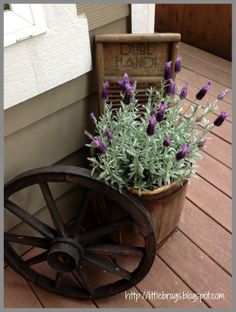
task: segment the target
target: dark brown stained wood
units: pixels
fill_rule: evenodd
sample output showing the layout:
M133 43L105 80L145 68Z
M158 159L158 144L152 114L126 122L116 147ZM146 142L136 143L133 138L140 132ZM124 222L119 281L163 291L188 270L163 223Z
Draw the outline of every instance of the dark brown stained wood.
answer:
M151 306L145 299L136 301L134 300L125 299L125 294L124 292L117 295L110 297L106 298L96 299L94 301L99 308L115 308L113 307L122 308L140 308L144 307L150 308ZM102 273L102 279L104 283L112 282L113 281L117 280L117 276L113 275L108 272L101 271L100 273L97 271L93 271L93 268L92 271L93 281L96 285L96 283L101 275ZM132 270L136 267L138 258L134 258L130 262L128 257L127 257L122 256L118 257L118 264L124 267L124 268L128 270ZM140 294L136 287L133 287L126 291L126 293L136 292L134 293ZM129 264L131 265L127 266L127 262L131 263Z
M98 239L110 234L114 231L118 230L123 227L128 225L132 225L133 224L133 220L130 218L126 218L119 221L115 222L111 224L101 226L98 228L88 233L86 233L80 237L80 243L85 244L92 243Z
M204 303L197 300L195 302L192 300L176 300L176 302L172 299L156 299L155 297L151 297L151 291L162 293L166 293L179 294L183 292L188 293L193 292L165 263L164 263L157 255L152 267L149 273L137 286L138 290L142 293L146 292L146 293L150 292L150 298L149 300L152 305L157 308L182 308L186 307L190 308L191 307L197 308L202 307L202 308L207 307Z
M47 256L48 252L46 251L44 252L39 254L35 256L24 261L25 262L21 265L25 268L29 267L33 265L35 265L39 263L43 262L47 260Z
M36 230L45 237L51 239L55 238L55 233L54 229L43 223L39 220L34 217L17 205L9 200L6 200L4 204L5 207L15 215L21 219L23 221L28 224L33 228Z
M86 248L87 253L91 254L110 255L114 255L139 256L143 256L144 252L143 248L131 247L124 246L120 246L115 244L104 244L102 245L96 245L92 246L92 245Z
M155 10L155 31L159 32L163 31L160 29L163 29L164 33L166 30L164 30L166 27L166 21L168 21L168 27L174 29L174 31L181 33L182 29L182 24L181 22L184 15L184 6L176 4L172 4L171 6L172 10L169 9L170 6L167 4L157 4Z
M7 308L41 308L43 307L29 286L25 279L15 272L9 267L4 270L4 307Z
M216 82L230 88L232 87L232 77L231 73L228 72L221 69L219 69L207 64L203 61L202 61L195 59L194 62L192 57L185 54L182 58L182 62L184 67L204 76L209 78L212 82L213 84L216 80Z
M201 75L191 71L191 70L184 68L183 67L181 71L178 76L178 77L185 81L188 81L190 85L192 85L197 88L199 89L209 81L210 81L210 79ZM211 88L208 93L216 97L219 93L227 87L223 85L216 82L214 82L213 84L212 82ZM230 103L232 103L232 91L229 87L228 89L229 91L226 97L224 98L225 102Z
M221 111L225 111L230 113L231 114L227 117L227 121L233 122L232 121L232 104L224 101L219 101L218 103L218 107L215 112L214 114L219 115ZM188 88L188 92L186 98L187 100L194 101L196 97L196 95L199 90L199 88L197 88L192 85L191 84ZM216 96L210 95L212 94L207 93L207 94L203 100L199 101L199 104L203 106L201 107L206 107L207 105L206 100L207 100L212 103L216 100ZM176 80L180 88L183 86L185 81L179 77L181 77L181 72Z
M223 193L219 191L213 186L205 180L199 176L196 178L192 178L189 183L187 193L187 197L197 206L207 214L218 223L224 227L230 232L232 232L232 200L227 196Z
M96 307L92 301L90 300L81 300L67 297L55 294L55 293L47 291L39 287L32 283L30 283L30 284L40 301L44 306L46 308L94 308ZM48 268L50 267L44 264L46 263L42 263L37 265L38 270L39 270L44 274L48 276L52 276L52 271ZM24 258L27 259L36 256L39 252L37 248L34 248L25 255Z
M192 57L194 62L195 59L199 60L204 61L204 63L208 64L214 67L222 70L227 72L231 74L232 72L232 63L222 58L195 47L187 44L183 42L181 42L180 47L180 56L181 54L184 58L184 55L188 55Z
M232 274L232 235L221 227L208 216L194 205L190 201L186 200L180 222L179 229L187 236L193 241L203 250L218 264L223 268L230 274Z
M42 192L45 199L45 201L51 216L55 226L56 230L63 236L65 235L64 230L64 224L58 209L56 205L55 200L52 195L51 191L47 183L40 183L40 187Z
M151 84L158 87L160 86L160 82L163 78L165 67L165 63L170 60L174 61L177 58L180 38L180 34L174 33L165 34L132 34L100 35L95 37L96 47L96 62L98 79L99 101L100 105L99 114L103 113L104 105L104 101L101 97L102 85L104 81L108 81L111 89L110 99L113 105L120 106L119 99L120 89L117 82L122 77L124 73L128 73L130 80L132 83L136 80L138 83L138 88L145 89ZM137 97L140 103L145 103L147 98L144 92L141 92ZM172 68L173 74L173 78L175 77L174 68L174 62Z
M131 278L131 274L127 271L117 265L116 265L110 261L102 259L102 258L92 255L86 255L84 258L86 262L88 262L103 269L104 270L113 274L121 277L125 279L130 280Z
M224 308L231 307L232 301L232 281L230 276L193 243L186 237L181 232L177 232L171 239L171 240L160 249L158 254L173 270L183 280L197 293L224 293L224 299L218 300L205 300L212 307L222 307Z
M232 171L227 167L210 156L205 153L201 155L203 155L203 160L199 161L198 174L199 175L223 192L230 197L232 197Z
M232 29L231 4L216 4L166 4L162 5L158 4L156 6L156 14L155 31L160 32L164 32L169 31L173 32L177 31L181 33L183 41L197 47L227 59L231 60Z
M24 262L13 246L5 239L4 250L5 259L9 265L26 278L37 285L50 292L54 292L62 295L82 299L91 299L107 297L126 290L136 285L148 272L155 258L156 246L156 241L153 226L149 215L140 201L133 196L128 192L119 192L117 188L109 186L104 181L98 181L95 176L92 177L89 169L73 166L56 166L39 168L22 173L6 184L4 188L5 200L5 207L35 229L49 240L48 250L42 252ZM79 231L73 231L73 220L71 220L72 231L68 230L68 226L64 228L62 221L58 217L55 223L56 230L54 230L7 199L20 189L36 184L40 184L47 204L51 210L52 219L57 212L53 197L47 185L47 183L65 182L70 183L76 183L76 187L86 189L84 193L85 197L81 202L80 213L75 216L75 227L79 227ZM109 235L123 227L130 224L135 224L144 238L144 248L138 263L131 273L109 259L86 252L87 245L91 243L96 246L97 240ZM103 198L112 198L115 203L121 207L125 216L121 219L101 226L95 223L90 227L83 223L83 215L88 205L90 195L97 191ZM120 277L119 281L111 282L105 285L100 285L96 288L90 287L90 278L86 275L90 273L85 267L91 264L103 271L112 273L114 275ZM52 276L46 276L40 271L35 270L35 266L42 265L51 267ZM63 280L69 272L73 278L66 286ZM112 246L113 250L112 257L120 250L121 246ZM126 254L134 258L134 251L138 250L130 248ZM76 270L82 282L78 285L78 280L77 275L71 274ZM39 247L43 246L41 240L33 241L39 243ZM28 244L29 237L25 242ZM76 286L74 286L75 280L76 276ZM83 230L86 225L86 231Z
M4 240L11 242L15 242L19 244L23 244L31 246L37 246L44 249L48 249L49 247L49 241L43 238L38 237L34 237L22 235L19 235L6 232L8 233L4 233Z

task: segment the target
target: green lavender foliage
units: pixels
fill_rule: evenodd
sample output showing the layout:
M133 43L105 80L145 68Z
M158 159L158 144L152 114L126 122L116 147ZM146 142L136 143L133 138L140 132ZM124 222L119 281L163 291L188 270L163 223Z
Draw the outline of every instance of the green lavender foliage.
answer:
M205 117L216 108L217 99L213 104L208 103L207 107L199 114L201 106L195 102L191 102L187 109L182 109L182 101L178 95L179 89L174 96L172 95L164 95L164 85L162 84L161 89L157 90L153 88L147 89L148 101L142 108L144 112L140 117L140 111L137 107L136 93L134 93L130 105L125 105L122 100L124 95L121 92L121 106L118 111L114 114L110 104L105 103L105 109L104 114L100 117L96 123L95 135L99 135L102 139L103 144L109 148L105 154L97 153L95 157L88 158L92 165L92 175L97 169L99 173L99 178L109 184L118 186L120 190L123 188L135 188L139 190L152 190L158 187L169 184L174 181L181 183L195 175L197 166L196 161L202 158L200 152L198 145L199 140L213 127ZM159 106L162 101L168 103L168 108L165 112L165 116L164 120L157 124L154 135L148 136L146 132L151 113ZM190 152L183 160L176 161L176 155L186 143L190 145ZM108 141L105 134L105 128L108 125L113 136L112 140ZM163 147L163 141L166 136L171 138L171 146L167 147ZM86 146L93 146L91 143Z

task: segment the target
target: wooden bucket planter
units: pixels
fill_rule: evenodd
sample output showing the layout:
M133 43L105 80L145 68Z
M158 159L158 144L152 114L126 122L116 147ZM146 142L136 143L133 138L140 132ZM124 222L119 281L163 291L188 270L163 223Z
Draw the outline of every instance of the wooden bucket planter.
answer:
M138 195L136 190L130 190L134 195L138 197L150 214L154 227L156 231L157 247L161 247L170 237L175 231L179 223L183 207L188 183L186 181L182 186L178 185L174 182L169 185L161 187L153 191L142 192L141 196ZM100 224L105 224L116 221L124 217L124 215L118 205L111 201L106 202L97 194L94 199L94 206L96 210L95 213ZM123 227L123 229L113 233L112 238L114 241L120 244L129 246L129 245L142 247L144 244L143 237L139 234L138 229L135 225Z

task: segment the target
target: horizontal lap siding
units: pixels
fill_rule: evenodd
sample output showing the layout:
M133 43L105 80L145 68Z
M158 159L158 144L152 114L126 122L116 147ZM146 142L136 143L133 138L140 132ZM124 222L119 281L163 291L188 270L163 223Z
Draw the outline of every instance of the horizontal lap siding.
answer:
M79 150L87 142L83 132L91 127L88 116L91 111L97 112L98 104L95 70L69 82L57 88L51 90L9 109L4 112L5 124L4 150L5 172L5 183L9 180L24 171L38 167L52 165L64 159L63 163L84 166L84 156L80 157L71 154ZM112 24L110 20L106 24L99 28L94 29L90 32L92 51L94 46L94 35L108 33L128 33L128 5L123 5L124 9L120 15L118 13L113 15ZM21 196L20 201L23 205L30 213L34 214L41 211L43 203L38 191L32 190L26 190ZM17 225L18 221L6 214L5 219L5 223L8 230ZM55 197L63 195L58 193ZM95 68L95 62L92 67Z

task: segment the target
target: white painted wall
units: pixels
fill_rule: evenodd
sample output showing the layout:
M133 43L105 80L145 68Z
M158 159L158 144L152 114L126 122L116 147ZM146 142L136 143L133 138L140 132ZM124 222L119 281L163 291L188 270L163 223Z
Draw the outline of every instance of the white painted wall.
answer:
M6 109L69 81L91 70L92 66L88 25L87 20L85 16L77 16L76 4L42 4L42 8L47 28L46 32L36 37L29 38L4 48L4 109Z
M132 4L132 8L131 12L132 16L132 33L154 33L155 12L155 4Z

